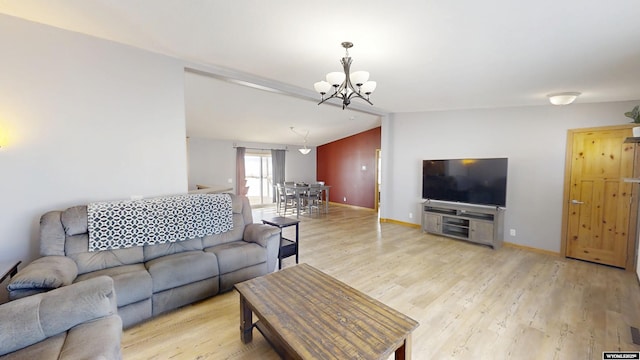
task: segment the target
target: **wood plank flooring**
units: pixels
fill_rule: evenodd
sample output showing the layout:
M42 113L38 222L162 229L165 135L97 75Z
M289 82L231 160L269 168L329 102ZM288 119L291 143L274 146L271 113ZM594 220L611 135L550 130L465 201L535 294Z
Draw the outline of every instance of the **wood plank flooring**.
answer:
M630 326L640 327L640 287L633 273L609 267L506 247L496 251L483 246L422 233L419 229L388 223L379 223L376 212L331 205L329 214L300 217L300 259L417 320L421 324L413 333L413 359L601 359L604 350L640 351L631 339ZM124 359L279 359L267 342L255 330L253 343L241 344L239 332L239 302L237 293L232 291L158 317L125 331L122 344ZM274 216L272 208L254 210L254 222ZM284 259L283 267L294 265L295 257ZM286 228L285 235L292 236L293 228Z

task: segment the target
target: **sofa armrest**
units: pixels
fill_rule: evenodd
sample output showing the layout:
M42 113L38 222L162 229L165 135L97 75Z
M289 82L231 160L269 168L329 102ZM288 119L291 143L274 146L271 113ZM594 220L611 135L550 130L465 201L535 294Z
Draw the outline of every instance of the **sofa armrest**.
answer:
M280 245L280 241L281 229L270 225L262 224L250 224L246 226L244 234L244 241L256 243L266 248L267 256L266 262L267 268L267 272L270 273L274 271L276 266Z
M26 347L50 337L66 331L76 326L90 321L117 314L117 306L112 278L105 276L100 276L47 292L28 297L0 305L0 356Z
M11 280L7 287L11 299L13 300L40 292L44 292L64 286L72 284L78 273L78 269L76 263L70 258L63 256L45 256L32 262L16 274Z
M260 224L248 224L245 228L243 239L244 241L256 243L264 247L268 247L268 241L277 238L279 243L279 238L281 230L278 228L270 225Z

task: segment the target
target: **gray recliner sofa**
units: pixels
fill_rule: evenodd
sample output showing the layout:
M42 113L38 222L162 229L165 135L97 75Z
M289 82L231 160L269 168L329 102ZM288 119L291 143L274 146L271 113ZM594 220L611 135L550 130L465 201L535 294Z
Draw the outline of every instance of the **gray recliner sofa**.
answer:
M25 359L37 359L41 360L54 359L122 359L121 346L122 323L117 313L116 297L112 278L100 276L92 279L44 293L28 297L0 305L0 360Z
M113 278L118 304L118 312L126 328L159 314L232 289L235 283L269 273L275 269L280 243L280 230L275 227L253 223L251 209L247 197L232 195L233 229L227 232L162 244L138 246L123 249L96 251L89 251L88 243L87 206L75 206L62 211L52 211L42 215L40 223L40 249L41 257L23 268L10 282L8 286L10 300L20 298L103 275Z

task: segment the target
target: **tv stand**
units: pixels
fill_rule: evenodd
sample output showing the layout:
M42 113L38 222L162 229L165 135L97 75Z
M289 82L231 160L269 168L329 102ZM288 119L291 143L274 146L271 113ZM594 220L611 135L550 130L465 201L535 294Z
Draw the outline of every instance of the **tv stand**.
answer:
M426 232L463 240L490 246L494 249L499 249L503 243L503 228L504 208L493 206L476 205L464 203L456 203L432 200L428 200L423 203L422 230Z

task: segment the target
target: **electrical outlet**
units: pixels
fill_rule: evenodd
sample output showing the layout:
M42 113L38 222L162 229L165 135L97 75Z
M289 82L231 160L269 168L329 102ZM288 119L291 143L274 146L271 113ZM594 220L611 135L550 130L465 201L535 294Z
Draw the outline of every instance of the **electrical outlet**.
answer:
M516 236L516 229L510 229L510 236Z
M409 213L409 218L412 219L413 217L413 213Z
M347 200L347 198L345 197L343 197L343 202L346 202Z

